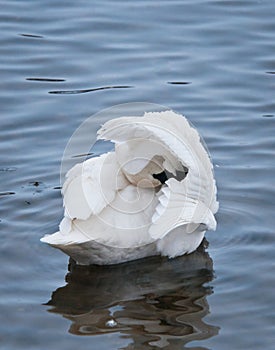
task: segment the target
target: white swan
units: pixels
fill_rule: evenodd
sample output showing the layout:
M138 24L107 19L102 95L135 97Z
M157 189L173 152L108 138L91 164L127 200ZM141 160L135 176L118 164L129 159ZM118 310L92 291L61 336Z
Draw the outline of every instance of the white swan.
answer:
M214 215L219 207L216 198L216 186L213 174L213 166L197 132L184 117L171 111L145 113L143 117L123 117L111 120L105 123L98 132L98 139L111 141L115 143L114 151L87 160L74 166L67 174L62 190L64 207L64 217L60 224L58 232L44 237L40 240L58 248L70 256L79 264L85 265L94 264L114 264L158 254L170 257L170 258L193 252L200 244L207 229L216 230L216 221Z

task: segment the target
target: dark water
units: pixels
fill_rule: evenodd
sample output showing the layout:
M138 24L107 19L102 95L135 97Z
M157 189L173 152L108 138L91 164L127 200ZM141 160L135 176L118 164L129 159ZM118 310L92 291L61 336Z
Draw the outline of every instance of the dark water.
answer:
M274 216L275 192L274 179L275 121L275 2L268 0L213 1L208 0L136 1L53 1L1 0L0 23L0 90L0 232L0 294L0 347L4 349L185 349L273 349L275 338L275 289ZM63 152L72 133L90 115L115 104L142 101L165 105L187 116L204 137L213 158L219 191L218 231L206 233L209 247L190 256L170 261L155 258L110 268L77 268L73 266L65 281L68 260L65 255L40 243L39 237L55 231L62 215L62 201L59 188L59 170Z

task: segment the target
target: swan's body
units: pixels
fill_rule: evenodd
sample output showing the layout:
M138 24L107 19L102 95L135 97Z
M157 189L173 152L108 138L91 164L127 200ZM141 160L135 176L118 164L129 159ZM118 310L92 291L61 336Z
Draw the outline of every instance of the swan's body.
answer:
M207 229L215 230L216 226L214 215L218 208L216 197L216 187L211 162L196 130L192 128L184 117L171 111L147 113L142 117L125 117L111 120L104 124L98 133L98 139L109 140L115 143L115 150L74 166L67 174L67 178L62 189L65 210L63 219L58 232L44 237L40 240L62 250L80 264L113 264L158 254L173 257L193 252L200 244Z

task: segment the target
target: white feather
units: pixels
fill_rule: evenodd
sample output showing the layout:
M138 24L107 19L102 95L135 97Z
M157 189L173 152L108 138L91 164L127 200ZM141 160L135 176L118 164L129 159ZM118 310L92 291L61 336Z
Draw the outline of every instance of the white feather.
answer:
M207 229L215 230L216 226L214 215L218 208L216 184L213 175L213 166L196 130L188 122L186 118L171 111L146 113L143 117L123 117L108 121L98 132L98 139L109 140L115 143L115 151L88 160L72 168L68 173L62 191L64 199L64 218L60 224L59 232L41 239L44 242L54 245L73 257L81 264L93 263L106 264L121 262L159 253L171 257L194 251L202 240ZM166 171L175 177L178 172L183 174L187 170L186 178L169 178L164 185L153 175Z
M89 218L93 214L99 214L103 208L113 201L116 195L116 191L123 187L128 183L121 172L114 153L110 152L99 157L89 159L81 164L78 164L69 171L67 175L67 179L64 184L62 192L64 198L63 201L67 216L74 220L75 218L84 220Z

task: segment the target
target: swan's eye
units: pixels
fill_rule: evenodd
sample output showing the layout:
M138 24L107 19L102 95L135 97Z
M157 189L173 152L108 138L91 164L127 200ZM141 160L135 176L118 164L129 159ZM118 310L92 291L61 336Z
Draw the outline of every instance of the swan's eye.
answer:
M166 172L167 171L163 171L163 172L156 174L152 174L153 178L154 178L158 180L163 184L168 180L168 178Z

